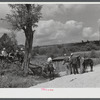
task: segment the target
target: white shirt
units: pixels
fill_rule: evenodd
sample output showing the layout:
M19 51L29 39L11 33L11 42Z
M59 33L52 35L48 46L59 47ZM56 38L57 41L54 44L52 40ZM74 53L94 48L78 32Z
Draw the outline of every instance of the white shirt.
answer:
M2 56L7 56L7 55L6 51L2 51L1 54L2 52Z

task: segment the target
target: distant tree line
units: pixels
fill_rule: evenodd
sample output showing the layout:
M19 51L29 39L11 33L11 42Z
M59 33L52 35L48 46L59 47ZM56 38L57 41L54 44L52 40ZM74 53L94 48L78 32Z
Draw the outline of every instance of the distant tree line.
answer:
M53 55L55 57L60 56L62 56L66 53L69 57L70 53L74 52L87 51L92 51L90 50L94 51L92 50L96 51L94 50L100 50L100 45L99 41L89 41L83 42L83 41L79 43L62 44L49 46L37 46L33 48L32 56L33 54L33 56L40 55L47 55L48 56Z

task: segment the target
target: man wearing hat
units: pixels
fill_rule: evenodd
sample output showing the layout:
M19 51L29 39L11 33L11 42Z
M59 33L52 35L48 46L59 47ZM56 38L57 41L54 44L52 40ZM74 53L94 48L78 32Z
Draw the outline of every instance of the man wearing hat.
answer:
M70 70L69 59L65 53L64 56L63 65L65 65L67 69L66 72L68 75L70 72Z
M63 65L66 63L67 64L69 60L68 59L67 55L65 53L64 56Z
M21 48L20 53L20 58L21 64L22 64L24 60L25 52L23 48Z
M47 60L47 62L48 64L52 62L52 58L50 56Z
M69 73L72 74L72 66L71 62L73 55L73 54L72 52L68 58L65 53L64 56L65 57L64 60L63 65L66 64L67 70L68 75ZM68 72L68 70L69 70L69 71Z
M53 65L52 58L50 56L47 60L48 70L50 73L49 72L50 80L53 79L54 79L54 75L55 71L54 73L55 69L54 64Z

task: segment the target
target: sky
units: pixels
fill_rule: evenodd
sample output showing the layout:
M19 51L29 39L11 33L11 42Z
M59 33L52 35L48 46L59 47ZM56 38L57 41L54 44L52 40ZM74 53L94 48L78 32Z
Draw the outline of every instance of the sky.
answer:
M87 40L99 40L100 36L99 35L100 17L100 4L43 4L42 11L41 9L42 15L42 17L38 24L38 26L34 35L33 46L49 45L56 44L68 43L77 42L81 42L82 40L86 41ZM10 10L7 4L0 4L0 18L4 18L4 16L8 13L10 13ZM1 37L3 33L10 33L10 30L8 29L10 25L8 23L2 22L0 20L0 35ZM24 44L25 40L25 37L23 31L18 31L20 32L16 32L16 37L19 44Z

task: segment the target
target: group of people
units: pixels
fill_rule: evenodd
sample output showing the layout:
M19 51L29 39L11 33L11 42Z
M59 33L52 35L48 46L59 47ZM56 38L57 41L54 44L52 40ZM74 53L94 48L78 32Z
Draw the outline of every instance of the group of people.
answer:
M69 69L71 74L72 74L72 67L68 67L71 66L71 63L69 63L73 57L74 54L72 52L68 58L66 54L64 54L63 65L66 64L66 68L67 66L68 68ZM48 66L50 74L54 74L55 69L56 69L54 65L52 60L53 60L50 56L47 60L47 63L49 67ZM50 67L52 70L50 72Z
M1 58L6 59L8 56L9 60L13 60L15 57L18 58L18 59L21 63L23 61L25 52L23 48L19 49L21 50L16 50L15 53L12 49L10 53L7 53L6 49L4 47L3 50L1 52Z
M53 60L52 57L49 57L47 60L48 70L50 73L49 72L51 78L51 75L54 75L54 72L56 68L55 67L52 60ZM71 53L71 56L70 54L69 59L66 55L65 53L64 56L64 60L63 65L66 64L66 66L69 66L67 64L69 64L69 62L72 58L73 57L73 53Z
M72 59L74 54L72 52L68 58L66 54L64 54L64 58L63 65L66 64L67 69L70 70L70 74L72 74L74 69L74 74L75 73L79 74L78 73L77 66L76 64L74 68L72 66Z

